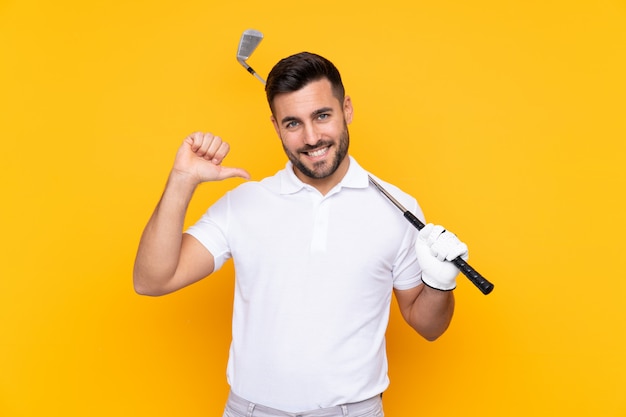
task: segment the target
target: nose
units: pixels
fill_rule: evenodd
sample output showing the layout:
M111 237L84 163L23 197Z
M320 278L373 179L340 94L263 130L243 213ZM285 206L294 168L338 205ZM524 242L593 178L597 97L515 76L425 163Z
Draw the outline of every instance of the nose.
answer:
M320 140L319 133L315 127L314 124L306 124L304 130L303 129L304 136L303 140L305 144L310 145L312 146L317 144Z

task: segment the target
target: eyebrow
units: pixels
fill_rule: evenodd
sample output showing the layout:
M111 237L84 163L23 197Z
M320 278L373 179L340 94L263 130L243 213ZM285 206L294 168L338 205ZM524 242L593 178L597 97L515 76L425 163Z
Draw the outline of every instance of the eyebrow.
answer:
M321 114L328 113L332 112L334 110L330 107L323 107L312 112L311 114L311 118L314 118ZM293 121L297 121L297 122L301 121L300 118L293 116L287 116L282 119L281 118L281 123L284 124Z

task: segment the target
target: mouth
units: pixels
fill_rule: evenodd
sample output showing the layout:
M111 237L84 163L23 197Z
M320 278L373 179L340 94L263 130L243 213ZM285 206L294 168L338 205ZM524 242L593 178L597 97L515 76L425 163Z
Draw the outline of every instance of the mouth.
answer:
M328 152L330 148L330 145L324 147L313 150L302 152L304 154L311 158L319 158L325 156Z

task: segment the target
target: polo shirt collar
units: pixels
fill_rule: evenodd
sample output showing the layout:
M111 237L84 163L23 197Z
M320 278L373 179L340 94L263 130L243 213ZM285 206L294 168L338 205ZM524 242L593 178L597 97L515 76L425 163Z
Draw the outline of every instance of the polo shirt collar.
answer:
M369 184L368 176L368 172L363 169L352 156L348 156L350 159L348 170L340 182L336 187L357 188L368 188ZM280 194L294 194L308 186L295 175L292 162L288 160L285 168L282 172L281 179L281 185Z

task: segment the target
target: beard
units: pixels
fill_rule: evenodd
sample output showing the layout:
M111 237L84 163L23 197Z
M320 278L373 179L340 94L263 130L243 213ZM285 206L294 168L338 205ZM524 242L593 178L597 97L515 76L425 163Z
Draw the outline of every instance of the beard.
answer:
M313 179L323 179L332 175L338 168L348 153L349 143L349 132L346 124L344 122L344 129L339 138L339 144L330 163L326 160L313 163L313 166L308 166L298 158L297 154L290 152L285 146L283 141L283 148L286 154L296 169L306 176ZM320 140L317 144L299 150L298 153L324 146L332 145L332 142Z

